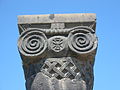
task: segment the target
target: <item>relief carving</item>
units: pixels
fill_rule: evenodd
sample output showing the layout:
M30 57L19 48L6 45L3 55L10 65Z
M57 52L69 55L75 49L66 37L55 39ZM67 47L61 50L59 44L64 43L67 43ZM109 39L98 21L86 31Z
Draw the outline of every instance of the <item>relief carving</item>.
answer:
M44 17L45 20L46 18L46 22L42 21L37 21L38 23L29 17L30 20L27 22L31 23L30 25L23 21L22 23L22 21L23 17L20 17L19 24L18 24L20 32L20 36L18 42L18 49L20 53L23 63L23 67L25 75L26 83L26 89L29 90L93 90L93 82L94 80L93 69L96 51L97 49L97 37L95 33L95 28L96 22L95 24L95 19L90 19L86 14L84 15L85 19L83 19L83 21L78 22L76 18L80 19L81 21L83 17L81 13L80 16L76 17L76 15L72 15L71 17L72 19L74 17L73 21L68 19L70 18L69 17L56 15L52 19L51 21L51 18L48 19L49 16ZM47 28L49 26L47 25L51 25L51 28ZM63 20L63 22L62 23L59 21ZM45 24L49 22L50 24ZM36 20L34 16L33 14L34 19ZM43 27L46 25L46 28ZM60 17L61 19L57 18ZM43 18L42 16L40 17ZM32 20L34 21L29 21ZM54 21L56 20L57 22Z

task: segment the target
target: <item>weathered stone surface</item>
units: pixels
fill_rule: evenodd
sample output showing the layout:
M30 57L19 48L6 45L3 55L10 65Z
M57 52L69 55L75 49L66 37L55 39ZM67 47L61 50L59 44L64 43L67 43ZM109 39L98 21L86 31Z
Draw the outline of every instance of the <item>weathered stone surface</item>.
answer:
M18 16L18 24L26 24L33 23L31 24L36 23L34 24L39 23L52 23L57 22L62 23L66 23L69 22L67 23L74 22L72 23L79 22L94 22L96 19L96 14L92 13L87 13L89 14L85 13L87 14L81 13L83 14L55 14L41 15L24 15Z
M78 80L74 79L72 80L68 78L64 78L60 80L56 79L55 77L51 77L51 78L47 76L40 72L36 75L36 77L33 82L31 89L32 90L86 90L86 85L84 81L82 80Z
M49 15L28 15L18 16L18 26L20 34L20 36L18 42L18 49L20 53L23 63L23 67L25 75L26 83L26 89L29 90L92 90L93 88L93 82L94 78L93 71L94 62L97 48L97 38L95 33L96 21L96 15L94 14L51 14Z

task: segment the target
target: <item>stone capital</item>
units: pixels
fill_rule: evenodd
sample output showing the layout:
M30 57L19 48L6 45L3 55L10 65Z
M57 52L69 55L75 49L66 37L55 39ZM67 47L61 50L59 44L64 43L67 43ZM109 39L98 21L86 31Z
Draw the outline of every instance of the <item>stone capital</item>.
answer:
M18 25L20 36L18 40L18 49L20 53L23 62L23 66L26 82L26 89L29 90L93 90L93 82L94 80L93 69L98 42L97 37L95 33L96 23L96 14L92 13L83 13L81 14L59 14L37 15L24 15L18 16Z

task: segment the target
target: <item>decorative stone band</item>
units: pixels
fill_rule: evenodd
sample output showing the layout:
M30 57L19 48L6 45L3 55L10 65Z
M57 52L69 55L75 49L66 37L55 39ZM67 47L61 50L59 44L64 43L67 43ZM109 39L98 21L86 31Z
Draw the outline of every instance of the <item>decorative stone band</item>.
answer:
M27 30L21 33L20 37L18 41L18 47L21 54L23 56L26 58L33 59L31 60L38 58L38 59L42 57L47 54L44 53L45 51L51 53L50 51L52 51L56 53L58 53L62 51L68 47L69 47L69 49L75 53L79 54L80 55L87 54L95 51L97 47L97 38L93 29L90 28L85 26L80 26L76 27L69 29L69 32L67 36L61 35L61 36L56 35L51 37L46 37L45 33L41 30L43 29L32 29L32 28ZM46 48L50 47L49 48L49 49ZM65 53L64 51L63 53Z
M91 27L85 26L78 26L76 27L70 28L66 29L68 28L58 29L53 29L55 28L51 29L47 29L35 28L27 28L27 30L35 29L39 30L43 32L47 35L53 35L60 34L64 35L68 34L73 30L77 28L85 28L83 29L88 28L88 32L89 30L92 31L90 30L91 28L93 33L94 32L95 34L95 32ZM24 29L23 31L25 31Z

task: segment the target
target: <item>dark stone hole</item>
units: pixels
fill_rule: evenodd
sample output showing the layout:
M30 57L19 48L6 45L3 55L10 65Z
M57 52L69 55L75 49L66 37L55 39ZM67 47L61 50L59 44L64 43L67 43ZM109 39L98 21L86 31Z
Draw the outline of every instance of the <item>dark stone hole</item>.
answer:
M75 66L70 62L68 65L68 67L70 67Z
M63 77L59 75L55 78L60 79L64 78Z
M43 69L49 68L49 66L45 64L43 67Z
M62 71L64 74L68 72L69 71L65 69Z
M66 61L63 61L63 63L66 63Z
M71 74L69 77L70 79L74 79L75 78L74 75Z
M78 68L76 69L75 70L76 73L80 72Z
M49 63L53 64L53 60L52 62Z
M48 73L52 74L56 73L53 69Z
M56 67L60 67L62 66L58 63L54 66Z

